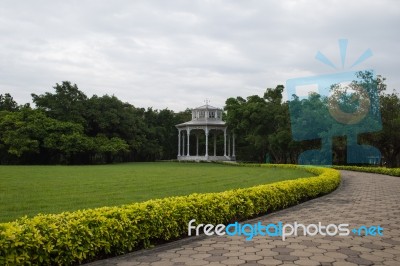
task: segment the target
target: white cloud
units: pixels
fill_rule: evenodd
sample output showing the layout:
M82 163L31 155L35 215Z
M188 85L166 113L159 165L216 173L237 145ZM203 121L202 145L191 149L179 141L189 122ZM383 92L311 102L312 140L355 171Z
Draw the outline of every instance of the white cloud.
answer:
M370 47L374 55L359 67L372 68L387 78L389 89L400 89L400 77L396 74L399 67L399 36L396 28L400 23L400 5L394 0L369 2L365 1L244 1L56 1L44 0L31 2L2 1L0 5L0 92L10 92L19 103L30 102L30 93L42 93L50 90L56 83L67 79L75 83L88 95L114 94L119 98L140 107L166 108L180 110L202 104L205 98L210 98L214 105L223 106L227 97L262 95L266 88L285 83L287 79L336 71L313 59L318 49L336 64L341 65L337 40L344 37L349 40L347 59L349 63Z

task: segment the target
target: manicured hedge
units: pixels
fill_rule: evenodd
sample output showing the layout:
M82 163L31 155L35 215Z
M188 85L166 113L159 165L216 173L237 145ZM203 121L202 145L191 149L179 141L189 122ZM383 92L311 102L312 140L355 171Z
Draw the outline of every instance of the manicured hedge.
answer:
M306 170L318 176L291 180L248 188L232 190L219 193L193 194L186 196L165 198L116 207L107 207L55 214L39 215L32 218L23 218L13 222L0 224L0 265L37 264L67 265L80 263L101 258L107 256L122 254L137 249L150 246L161 241L166 241L187 235L187 222L195 218L197 223L227 223L241 220L285 208L303 201L326 194L334 190L340 184L340 175L337 170L325 168L307 167ZM283 167L296 168L301 166L287 165L282 166L272 165L261 165L265 167Z
M352 166L333 166L333 168L343 170L349 170L353 171L366 172L382 174L394 176L400 176L400 168L392 168L376 167L372 167Z

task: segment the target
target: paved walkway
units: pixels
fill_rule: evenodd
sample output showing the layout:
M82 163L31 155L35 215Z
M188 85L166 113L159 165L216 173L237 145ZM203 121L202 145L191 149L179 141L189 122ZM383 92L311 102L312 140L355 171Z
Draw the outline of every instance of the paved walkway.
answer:
M379 225L384 228L383 236L337 236L291 237L284 241L279 237L266 237L258 236L247 242L243 236L228 237L224 236L212 237L201 236L188 238L148 250L134 252L123 256L91 263L91 265L202 265L338 265L342 266L351 265L400 265L400 177L346 171L342 171L342 184L336 191L328 195L248 222L252 223L260 221L265 225L269 223L286 222L292 224L296 221L305 225L312 224L349 223L351 229L357 226L366 225Z

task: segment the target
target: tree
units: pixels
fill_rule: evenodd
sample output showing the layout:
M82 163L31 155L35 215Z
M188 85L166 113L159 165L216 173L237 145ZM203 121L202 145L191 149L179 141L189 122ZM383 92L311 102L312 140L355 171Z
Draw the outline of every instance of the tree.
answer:
M16 111L18 110L18 106L16 102L15 102L13 98L9 93L5 93L4 95L0 94L0 111Z
M270 117L267 141L267 151L271 156L273 161L277 163L285 163L289 162L293 163L297 162L297 156L299 148L299 143L293 141L290 126L290 122L289 107L287 102L282 102L284 86L279 84L275 89L268 88L264 94L264 98L267 103L268 117Z
M96 162L97 161L108 163L111 163L117 160L121 161L121 158L117 159L118 155L121 155L129 151L129 145L123 139L116 137L110 139L102 135L97 135L93 140L92 145L93 143L92 149L95 157L99 157L102 159L97 158Z
M380 108L382 119L382 125L383 127L381 131L376 133L370 134L366 134L362 135L361 140L365 142L369 143L379 148L383 156L385 161L389 167L399 167L399 162L398 158L400 154L400 99L398 94L394 92L395 93L389 94L381 94L380 99Z
M39 110L34 110L30 108L23 108L17 112L3 112L0 118L0 142L6 154L16 157L17 161L30 163L35 162L46 162L51 156L51 150L57 150L63 153L68 152L62 149L65 145L60 145L61 139L77 135L82 135L83 129L81 125L68 122L59 121L55 119L47 117L43 111ZM76 145L76 140L70 138L70 145ZM34 154L39 154L39 156L31 156Z
M95 94L86 102L86 110L83 116L86 122L85 132L89 137L104 136L111 138L117 137L125 141L129 147L129 152L127 152L127 159L132 159L136 157L146 141L147 137L147 130L144 112L144 109L136 108L131 104L123 102L113 95L113 96L106 95L99 97Z
M309 158L313 157L318 161L328 163L332 163L332 152L333 150L334 163L352 163L363 164L368 163L374 158L378 158L379 152L376 147L382 146L382 141L378 141L376 137L382 133L373 133L382 129L381 120L381 114L390 104L382 103L386 101L383 93L386 87L384 83L384 79L379 76L375 78L371 72L365 71L357 73L354 80L348 85L343 87L339 84L332 84L330 88L330 96L322 96L315 93L311 93L308 98L300 100L296 95L290 103L292 127L294 138L298 140L317 140L318 142L310 142L311 146L304 146L310 150L307 156ZM395 158L398 153L393 146L388 149L395 154L389 155ZM383 121L383 133L388 129L388 125ZM387 114L382 113L382 121L387 120ZM319 141L321 147L314 147ZM311 151L311 148L321 150L319 151ZM386 148L386 157L389 156ZM381 98L381 103L379 106L379 98ZM393 134L392 138L397 138Z
M79 90L76 84L72 85L70 81L64 81L60 84L56 83L55 89L55 93L51 93L47 92L41 95L31 94L36 107L46 112L49 117L63 121L67 121L81 124L85 126L85 120L83 116L85 111L85 107L87 100L87 96L83 92Z
M274 162L285 162L291 158L289 151L285 149L285 145L292 145L291 134L289 128L289 118L288 107L286 103L282 103L282 95L284 87L280 85L273 89L268 87L262 98L257 95L249 96L246 100L241 97L227 99L225 109L227 111L226 120L228 127L235 132L236 135L241 137L237 139L237 155L245 160L265 162L267 157L271 157Z

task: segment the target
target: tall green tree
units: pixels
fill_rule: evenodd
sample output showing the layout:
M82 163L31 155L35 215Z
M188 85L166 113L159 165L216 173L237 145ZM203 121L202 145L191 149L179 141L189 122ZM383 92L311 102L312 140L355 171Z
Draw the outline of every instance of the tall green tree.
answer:
M140 151L146 143L147 135L147 129L144 117L144 110L137 108L130 104L123 102L113 95L114 96L105 95L100 97L94 94L87 102L83 116L86 122L85 132L88 136L95 137L100 135L105 136L111 139L116 137L125 141L129 147L129 151L127 154L127 160L136 160Z
M0 94L0 111L17 111L19 108L17 103L9 93L5 93L4 95L2 94Z
M284 87L280 85L273 89L270 88L266 90L263 97L256 95L250 96L245 99L241 97L227 99L225 109L227 111L226 120L228 127L235 132L238 137L237 144L237 153L239 158L243 158L244 160L264 162L269 158L275 162L285 162L291 159L290 152L284 147L287 145L292 145L291 136L289 125L289 116L287 104L282 102L282 95Z
M83 116L87 102L87 96L81 91L79 89L76 84L72 84L68 81L64 81L60 84L57 83L55 87L54 86L55 93L46 92L46 93L39 95L35 94L31 94L33 101L37 108L45 111L49 117L63 121L67 121L81 124L85 126L85 119Z
M5 152L16 161L31 163L36 162L40 163L47 162L52 155L51 151L52 147L47 144L57 142L56 148L62 152L67 152L62 150L62 146L58 146L60 139L74 135L78 135L82 137L82 126L69 122L65 122L50 118L41 110L34 110L30 108L24 108L17 112L3 112L0 116L0 142ZM75 140L70 139L70 145L75 145Z
M380 99L380 109L382 120L382 130L376 133L372 134L365 134L361 136L361 141L372 144L378 148L382 152L383 159L387 166L392 167L398 167L400 164L399 160L400 154L400 98L398 94L394 92L390 94L381 94Z

